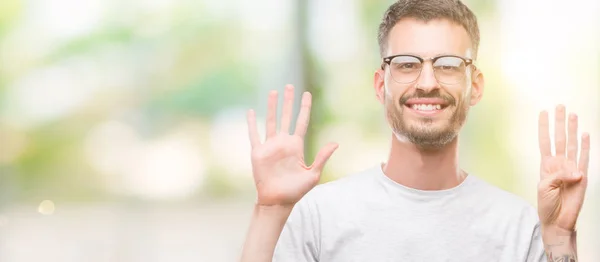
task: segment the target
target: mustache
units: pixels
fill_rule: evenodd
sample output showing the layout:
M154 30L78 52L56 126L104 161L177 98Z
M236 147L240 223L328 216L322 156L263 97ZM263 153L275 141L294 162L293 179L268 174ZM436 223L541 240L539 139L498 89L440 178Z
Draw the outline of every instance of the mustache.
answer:
M433 90L427 93L422 90L418 89L415 93L402 96L399 101L401 105L404 105L409 99L428 98L436 98L444 100L448 105L454 105L456 104L456 100L451 96L442 94L441 93L439 89Z

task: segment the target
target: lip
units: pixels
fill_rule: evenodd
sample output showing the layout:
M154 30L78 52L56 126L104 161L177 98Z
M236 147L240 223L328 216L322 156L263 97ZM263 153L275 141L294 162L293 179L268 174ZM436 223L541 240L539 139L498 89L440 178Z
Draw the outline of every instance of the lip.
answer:
M443 99L439 98L411 98L406 101L405 104L409 107L415 104L439 104L443 106L443 107L447 107L448 105L447 101Z

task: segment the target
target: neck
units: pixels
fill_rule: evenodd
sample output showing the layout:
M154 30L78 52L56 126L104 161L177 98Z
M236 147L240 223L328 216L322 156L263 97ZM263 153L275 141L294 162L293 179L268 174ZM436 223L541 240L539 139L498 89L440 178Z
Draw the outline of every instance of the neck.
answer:
M424 150L409 142L400 141L393 135L390 154L387 162L382 167L384 174L394 181L407 187L422 190L440 190L452 188L457 186L466 178L466 174L459 169L458 162L458 138L456 138L448 144L441 148L433 150Z

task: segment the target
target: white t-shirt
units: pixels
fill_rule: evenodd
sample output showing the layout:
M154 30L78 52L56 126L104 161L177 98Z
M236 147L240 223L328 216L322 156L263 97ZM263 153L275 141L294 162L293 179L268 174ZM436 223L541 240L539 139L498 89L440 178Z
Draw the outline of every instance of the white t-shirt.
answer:
M541 236L537 211L527 202L519 197L494 186L472 175L468 175L461 184L451 189L435 191L417 190L400 185L387 177L379 166L315 187L297 203L287 221L277 244L273 261L316 262L354 262L416 261L435 262L441 261L480 262L505 261L510 262L533 262L546 261Z

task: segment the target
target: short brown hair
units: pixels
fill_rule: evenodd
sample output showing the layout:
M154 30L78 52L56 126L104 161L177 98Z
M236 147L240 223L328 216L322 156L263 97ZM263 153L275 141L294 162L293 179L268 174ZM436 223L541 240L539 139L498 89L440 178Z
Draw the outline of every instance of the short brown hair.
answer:
M473 46L473 58L476 58L480 39L478 24L475 16L470 9L459 0L398 0L387 9L379 27L378 38L381 57L385 56L387 48L389 34L392 29L401 19L410 17L425 22L436 19L447 19L462 26L467 32L471 39Z

